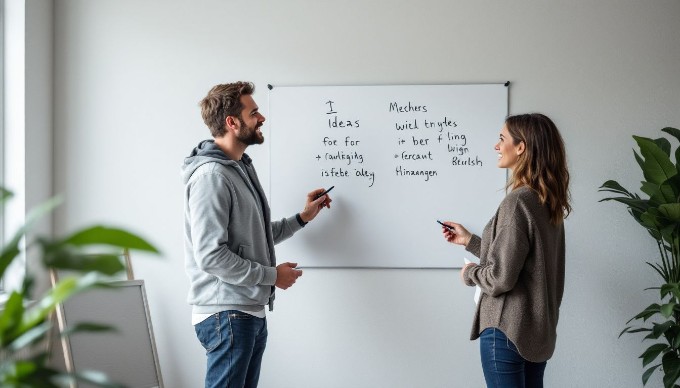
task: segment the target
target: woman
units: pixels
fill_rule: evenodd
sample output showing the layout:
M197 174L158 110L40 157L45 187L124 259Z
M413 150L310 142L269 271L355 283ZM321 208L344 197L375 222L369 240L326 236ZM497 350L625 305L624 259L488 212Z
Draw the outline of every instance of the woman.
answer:
M444 222L454 230L443 227L444 238L449 242L465 246L468 251L480 258L480 264L468 264L461 270L461 277L468 286L479 286L483 293L476 309L471 336L472 340L480 338L480 351L485 379L488 387L542 387L546 362L554 352L559 311L564 289L565 243L563 220L571 211L568 186L569 178L563 141L554 123L543 114L525 114L508 117L495 147L498 154L498 167L511 169L511 178L507 187L511 189L484 230L481 238L454 222Z

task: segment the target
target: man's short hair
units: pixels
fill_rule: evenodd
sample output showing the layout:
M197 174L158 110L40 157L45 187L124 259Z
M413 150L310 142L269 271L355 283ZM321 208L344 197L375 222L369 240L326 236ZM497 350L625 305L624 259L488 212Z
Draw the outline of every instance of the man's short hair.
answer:
M218 138L224 136L226 132L226 118L229 116L240 117L243 106L240 99L242 95L252 95L254 92L254 85L250 82L240 82L224 84L219 84L215 86L208 92L207 96L200 101L201 113L204 122L208 126L213 137Z

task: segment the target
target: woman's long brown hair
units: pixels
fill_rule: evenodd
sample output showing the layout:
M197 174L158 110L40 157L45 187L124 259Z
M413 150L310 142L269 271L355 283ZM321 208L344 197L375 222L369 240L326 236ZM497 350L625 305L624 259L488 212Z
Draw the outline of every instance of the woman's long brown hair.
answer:
M551 223L556 225L562 223L572 210L570 202L569 182L570 178L567 166L565 149L563 140L557 128L550 118L542 114L534 113L509 116L505 123L515 145L524 142L525 148L513 170L511 179L507 186L514 188L526 186L536 191L542 204L547 205L549 210Z

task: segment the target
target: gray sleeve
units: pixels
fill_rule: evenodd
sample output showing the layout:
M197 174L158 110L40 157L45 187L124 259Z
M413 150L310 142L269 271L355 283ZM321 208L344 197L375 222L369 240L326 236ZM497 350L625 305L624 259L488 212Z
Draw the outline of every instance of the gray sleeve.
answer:
M196 177L191 184L188 206L191 217L190 224L194 258L198 267L203 271L212 275L229 284L246 286L263 285L274 285L276 278L276 269L243 258L228 248L229 235L227 227L230 221L231 196L230 183L222 174L210 172Z
M469 242L465 248L467 251L478 257L480 256L481 246L481 239L478 235L473 234Z
M512 225L505 225L499 229L487 252L484 264L476 265L469 267L464 274L465 283L469 285L476 284L487 294L495 297L512 289L515 285L529 252L530 243L526 234Z
M295 215L294 216L286 218L276 221L271 221L274 243L277 244L284 241L290 237L302 228Z

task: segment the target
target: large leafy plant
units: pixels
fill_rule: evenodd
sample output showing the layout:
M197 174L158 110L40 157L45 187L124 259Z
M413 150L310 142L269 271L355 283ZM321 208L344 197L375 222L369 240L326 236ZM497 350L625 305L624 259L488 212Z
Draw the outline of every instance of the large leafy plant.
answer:
M615 181L609 180L600 187L600 191L611 192L619 196L606 198L600 201L617 201L627 206L629 212L638 223L645 228L658 245L659 257L656 262L646 262L661 278L661 284L648 288L659 292L659 302L650 305L626 323L637 321L640 326L626 326L619 336L625 333L648 333L643 339L653 342L640 356L645 370L642 377L643 386L657 369L662 371L664 387L680 387L676 384L680 378L680 146L673 153L674 163L671 159L671 142L664 137L656 139L634 136L641 153L634 151L635 158L643 173L644 178L640 190L649 197L644 199L637 194L629 191ZM680 140L680 130L666 126L662 131Z
M29 249L37 249L46 269L64 270L71 274L62 279L41 297L32 299L34 279L28 272L20 289L12 292L0 312L0 387L64 387L76 381L86 382L99 387L118 387L115 383L109 381L104 374L94 371L88 371L71 374L50 367L47 342L53 324L50 316L57 306L75 294L93 287L106 287L106 278L126 270L120 258L120 252L124 249L130 249L158 253L157 249L140 237L125 230L102 226L95 226L84 228L64 238L58 239L38 238L34 241L22 241L38 219L58 205L60 199L52 199L28 214L26 222L0 250L0 278L4 275L9 265L21 255L22 245ZM69 329L68 335L81 331L100 331L114 329L106 326L87 324L82 324ZM13 194L0 186L0 206L4 204Z

